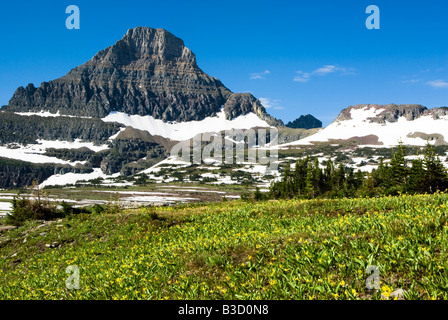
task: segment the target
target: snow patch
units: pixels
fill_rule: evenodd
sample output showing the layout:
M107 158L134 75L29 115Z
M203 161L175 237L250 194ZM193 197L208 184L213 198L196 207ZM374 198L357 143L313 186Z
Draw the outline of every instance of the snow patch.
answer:
M41 110L40 112L15 112L15 114L22 116L32 116L49 117L64 117L79 118L83 118L90 119L93 117L79 116L65 115L61 115L59 110L58 109L57 113L52 113L48 111Z
M7 213L12 211L12 203L8 202L0 202L0 216L5 216Z
M141 174L143 173L148 174L160 171L162 169L163 165L175 165L179 167L186 167L191 165L191 163L186 161L180 160L173 156L171 156L158 163L151 167L140 172L138 173Z
M17 149L11 149L0 145L0 153L1 157L23 161L27 162L36 163L51 163L68 164L73 166L77 164L83 164L87 161L78 161L72 162L56 158L43 155L45 148L40 145L29 145L25 147L23 146Z
M43 140L39 139L36 141L40 144L35 145L45 149L51 148L60 149L77 149L85 147L95 152L97 152L105 150L109 148L107 145L98 145L100 146L95 145L91 142L84 142L83 143L81 139L75 139L75 141L71 142L67 141L51 140Z
M68 164L73 166L77 164L85 164L86 161L76 161L72 162L54 157L45 156L44 154L48 148L63 149L78 149L84 147L88 148L93 151L96 152L108 149L107 145L96 146L91 142L81 142L80 138L72 142L55 140L45 140L37 139L38 144L18 145L18 148L9 148L4 146L0 146L0 156L6 158L24 161L34 163L51 163Z
M76 173L57 174L50 177L42 183L40 185L41 188L48 186L61 186L69 184L74 184L79 181L85 181L92 180L98 178L108 178L115 177L119 176L119 173L112 175L107 175L102 172L100 168L95 168L93 172L84 174Z
M146 131L153 135L157 135L174 140L180 141L192 138L199 133L212 132L234 129L247 129L255 127L271 127L266 122L262 120L254 113L244 114L232 120L226 120L224 110L222 110L214 117L208 117L199 121L178 122L167 123L162 120L153 118L152 116L129 115L121 112L111 113L101 120L108 122L117 122L137 129Z

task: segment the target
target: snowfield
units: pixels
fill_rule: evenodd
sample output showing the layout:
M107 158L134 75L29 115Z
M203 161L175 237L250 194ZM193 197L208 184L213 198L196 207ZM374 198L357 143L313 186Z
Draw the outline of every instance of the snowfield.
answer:
M400 117L397 122L386 122L386 124L371 123L367 118L374 117L385 109L378 109L366 107L362 109L351 109L351 120L337 121L332 123L327 127L313 135L297 141L281 145L279 147L298 145L308 145L315 141L328 141L331 139L348 139L354 137L360 137L375 134L384 145L376 145L373 147L392 147L397 145L400 140L406 145L425 146L427 141L422 138L411 138L407 135L417 132L428 134L433 134L437 133L442 135L445 141L448 141L448 117L441 117L436 120L429 116L423 116L411 121L406 120L404 117Z
M101 120L108 122L117 122L127 126L131 126L136 129L147 131L152 135L158 135L173 140L180 141L192 138L199 133L212 132L234 129L247 129L255 127L271 127L267 123L259 118L256 114L252 113L229 120L225 119L225 113L222 109L215 117L208 117L200 121L179 122L166 123L162 120L156 119L151 116L128 115L128 114L119 112L110 114Z
M100 168L94 168L92 173L82 174L78 173L74 173L58 174L52 176L39 185L41 189L46 186L56 186L58 185L63 186L69 184L74 184L79 181L86 181L98 178L110 178L119 176L119 173L112 175L107 175L102 172Z
M27 162L36 163L50 163L69 164L73 166L79 163L84 165L85 161L78 161L72 162L64 160L59 159L55 157L51 157L40 154L45 152L45 149L43 149L38 145L28 145L27 147L23 147L16 149L10 149L4 146L0 146L0 156L6 158L18 160Z
M97 152L105 150L109 148L107 145L95 145L91 142L81 142L81 139L76 139L75 141L71 142L67 141L51 140L42 140L38 139L37 142L40 143L36 146L40 146L40 147L45 149L49 148L62 149L78 149L84 147L85 147L95 152Z
M38 144L28 144L27 146L17 145L19 148L9 148L4 146L0 146L0 156L6 158L24 161L34 163L51 163L68 164L73 166L77 164L84 164L86 161L76 161L72 162L44 155L47 148L64 149L76 149L86 147L95 152L96 152L108 149L107 145L96 146L90 142L81 142L78 138L74 142L54 140L56 141L44 140L37 140Z

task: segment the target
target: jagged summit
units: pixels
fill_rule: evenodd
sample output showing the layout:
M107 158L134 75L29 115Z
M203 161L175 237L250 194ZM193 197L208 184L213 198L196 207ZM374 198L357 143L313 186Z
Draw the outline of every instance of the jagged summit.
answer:
M282 125L281 121L269 116L259 101L250 94L234 94L219 81L203 72L197 65L194 53L184 45L183 41L164 29L156 29L144 27L138 27L127 31L123 38L111 46L97 53L92 59L68 72L65 76L49 82L44 82L38 89L31 84L24 88L20 86L3 110L18 112L39 112L43 110L64 115L97 117L102 118L115 111L132 115L151 116L157 119L180 122L205 119L210 116L215 116L223 107L228 119L252 112L273 125Z
M99 52L88 62L82 66L75 68L73 71L86 66L94 65L104 67L109 67L126 70L143 70L147 71L149 76L153 73L172 71L196 72L200 71L197 65L195 56L191 50L184 46L184 42L169 32L163 29L155 29L144 27L138 27L134 29L129 29L122 39L118 41L113 45Z

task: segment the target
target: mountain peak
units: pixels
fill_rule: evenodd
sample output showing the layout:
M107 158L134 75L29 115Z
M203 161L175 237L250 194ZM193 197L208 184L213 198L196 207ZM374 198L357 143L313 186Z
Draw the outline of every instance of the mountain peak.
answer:
M252 112L270 123L282 123L278 120L270 117L253 96L233 93L217 79L206 74L198 67L194 53L185 46L183 41L164 29L157 29L145 27L138 27L128 30L124 36L114 44L98 52L92 59L68 72L65 76L55 80L42 83L38 89L31 86L18 88L5 110L16 112L38 112L42 110L63 115L84 116L103 118L114 112L120 112L130 115L150 116L168 122L172 121L181 122L205 119L207 117L214 116L224 108L227 118L233 118Z
M302 115L298 118L293 121L286 124L286 127L294 128L298 129L299 128L305 129L320 128L322 127L322 122L313 116L309 114L305 114L307 115Z
M90 65L97 65L118 67L127 67L150 70L157 69L158 66L180 66L185 70L187 69L191 71L197 68L196 59L192 51L185 46L183 41L164 29L156 29L145 27L138 27L133 29L129 29L122 39L118 41L113 45L97 53L87 64Z

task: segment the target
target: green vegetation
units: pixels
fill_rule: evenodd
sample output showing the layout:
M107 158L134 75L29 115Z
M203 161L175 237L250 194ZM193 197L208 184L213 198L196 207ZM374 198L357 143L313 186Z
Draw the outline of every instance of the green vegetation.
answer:
M447 209L448 195L439 193L432 195L324 200L288 200L251 202L231 201L206 205L201 204L127 210L113 214L101 213L70 215L60 221L43 225L36 221L28 221L16 230L9 231L0 238L0 299L304 299L381 299L381 294L387 297L396 288L404 289L404 299L447 299L448 237ZM369 265L379 266L381 284L378 290L366 289L366 270ZM71 265L77 265L80 271L80 289L67 290L65 269Z
M396 150L392 152L390 164L384 164L381 158L378 168L369 173L359 171L355 172L353 168L346 167L341 163L336 167L331 160L327 161L324 169L320 168L317 158L306 157L297 161L292 172L289 165L285 167L281 181L272 183L269 195L274 198L306 198L327 197L331 198L365 196L396 195L403 193L411 194L420 193L433 193L437 191L445 191L448 187L448 177L447 172L437 155L434 147L429 144L425 147L423 160L414 158L410 167L405 159L406 149L401 143Z
M12 212L7 215L4 219L4 222L9 225L20 226L24 225L27 221L34 220L50 220L63 217L66 217L70 215L98 213L117 213L121 209L117 201L112 201L105 205L96 204L92 206L80 208L76 208L63 200L58 207L58 204L49 200L48 194L40 189L36 181L33 181L30 194L24 195L19 194L12 199Z
M63 160L70 161L86 161L90 159L95 153L95 152L86 147L81 147L83 148L75 149L63 149L47 148L45 153L44 155L51 157L55 157Z

